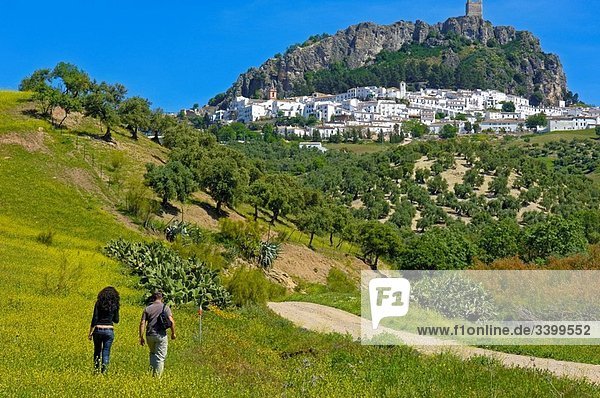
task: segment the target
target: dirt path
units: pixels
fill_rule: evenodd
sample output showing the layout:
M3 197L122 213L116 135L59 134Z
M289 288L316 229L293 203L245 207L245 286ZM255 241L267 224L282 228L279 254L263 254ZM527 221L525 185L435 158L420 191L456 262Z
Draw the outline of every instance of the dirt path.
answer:
M496 352L479 348L450 344L445 341L387 329L387 332L394 334L419 351L423 353L432 355L447 352L454 354L461 358L466 359L476 356L484 356L496 359L505 366L547 371L559 377L567 377L575 379L586 379L593 383L600 384L600 365L586 364ZM284 302L282 303L268 303L269 308L279 315L290 320L298 326L311 330L324 333L332 333L349 334L355 341L361 338L361 322L368 322L355 315L334 308L311 303L295 302ZM429 343L440 342L440 345L418 345L424 343L426 338Z

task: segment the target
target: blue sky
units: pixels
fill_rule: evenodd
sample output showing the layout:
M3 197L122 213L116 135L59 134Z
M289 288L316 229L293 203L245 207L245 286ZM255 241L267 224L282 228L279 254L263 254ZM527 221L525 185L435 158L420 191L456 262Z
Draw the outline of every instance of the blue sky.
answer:
M132 94L147 97L156 105L172 112L197 102L203 104L214 95L228 88L240 73L313 34L326 32L331 34L352 24L365 21L387 24L400 20L423 20L432 24L464 13L464 0L435 1L431 0L319 0L271 1L267 0L193 1L122 0L52 1L18 1L0 0L0 8L3 17L0 26L0 88L14 89L24 76L41 67L50 67L63 60L77 64L98 80L124 83ZM496 25L512 25L521 30L530 30L541 39L544 51L559 54L568 76L569 87L588 102L600 105L600 20L596 16L600 0L510 0L498 1L484 0L485 17Z

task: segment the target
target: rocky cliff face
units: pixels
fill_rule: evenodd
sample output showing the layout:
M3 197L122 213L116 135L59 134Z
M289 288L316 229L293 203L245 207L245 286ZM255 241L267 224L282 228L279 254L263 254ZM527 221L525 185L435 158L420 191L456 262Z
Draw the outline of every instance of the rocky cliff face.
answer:
M249 97L261 95L273 85L278 89L280 95L298 94L306 84L306 73L326 69L335 64L342 64L351 69L361 68L372 64L376 56L383 51L399 51L406 44L424 44L428 46L447 46L452 39L463 38L484 47L490 45L505 46L515 42L524 57L507 61L516 74L520 75L518 83L520 87L511 86L504 88L508 92L531 96L537 93L543 95L543 101L554 104L563 99L567 91L565 75L560 60L556 55L543 53L538 39L528 32L517 31L512 27L499 26L495 27L488 21L472 17L449 18L443 23L431 25L421 21L413 22L402 21L386 26L369 23L361 23L348 28L308 46L297 48L283 55L270 59L258 68L253 68L241 75L231 88L227 91L224 101L228 101L239 95ZM460 63L458 55L446 52L443 62L450 65Z

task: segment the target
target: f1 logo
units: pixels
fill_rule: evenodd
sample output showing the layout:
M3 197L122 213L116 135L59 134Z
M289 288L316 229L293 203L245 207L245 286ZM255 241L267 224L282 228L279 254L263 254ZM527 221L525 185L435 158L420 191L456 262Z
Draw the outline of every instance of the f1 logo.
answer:
M409 307L410 289L411 289L409 280L402 278L377 278L369 281L369 293L373 330L377 329L382 319L389 317L400 317L405 316L408 312Z

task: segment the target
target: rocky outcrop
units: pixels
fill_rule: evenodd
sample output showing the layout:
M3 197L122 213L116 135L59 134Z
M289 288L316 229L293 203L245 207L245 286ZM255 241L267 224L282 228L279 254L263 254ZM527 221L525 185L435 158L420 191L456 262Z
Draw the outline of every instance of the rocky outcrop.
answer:
M525 57L514 62L515 74L519 74L519 87L506 87L507 91L530 96L537 92L541 93L545 102L556 103L563 98L567 90L565 75L559 58L555 55L543 53L538 39L529 32L521 32L512 27L504 26L494 27L490 22L474 17L449 18L443 23L431 25L421 21L411 22L402 21L386 26L369 23L360 23L310 45L297 47L283 55L269 59L260 67L251 69L240 76L227 92L223 102L227 102L240 94L247 97L262 96L273 84L281 95L296 94L303 91L306 81L306 73L328 68L337 63L344 65L351 69L363 67L372 63L377 55L384 50L391 51L398 51L406 44L416 43L431 46L447 46L451 39L461 37L483 46L493 43L502 47L513 42L518 43ZM449 50L444 50L442 63L455 66L460 62L458 55Z

